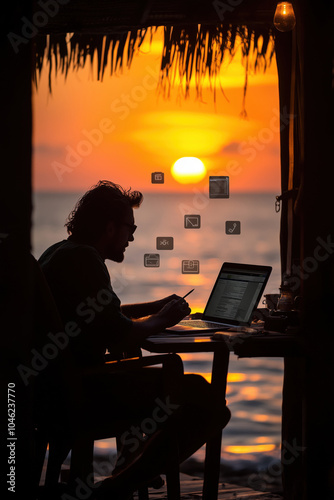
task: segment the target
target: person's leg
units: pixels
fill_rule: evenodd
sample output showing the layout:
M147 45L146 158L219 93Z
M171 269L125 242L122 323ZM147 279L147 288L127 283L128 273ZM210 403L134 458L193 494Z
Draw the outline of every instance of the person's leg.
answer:
M126 465L137 457L148 438L158 430L168 418L163 409L168 396L164 395L163 372L161 368L151 367L134 371L118 373L113 372L91 375L83 381L85 405L84 419L82 423L83 428L96 429L96 433L102 437L115 436L113 429L117 428L118 454L117 466Z
M92 425L98 424L103 426L109 422L112 426L112 421L125 421L142 419L153 411L155 404L155 399L163 395L163 374L161 368L151 367L133 371L125 372L106 372L95 374L91 374L83 379L84 398L88 411L86 415L86 421L90 421ZM99 411L95 412L98 407Z
M145 482L166 471L166 463L171 435L175 437L178 444L180 463L191 455L199 448L215 433L226 425L230 418L230 413L223 400L219 401L215 398L211 385L202 377L198 375L184 375L181 393L181 403L178 408L160 395L154 400L155 404L150 417L146 417L136 425L145 433L148 429L148 418L151 418L150 429L156 428L153 433L147 432L148 439L140 443L140 438L134 439L135 432L132 425L128 430L124 443L126 460L123 460L110 479L105 480L100 491L101 495L105 491L121 492L126 488Z
M226 406L226 402L222 398L217 401L211 385L201 375L190 374L184 376L182 395L182 406L176 419L173 424L177 437L179 448L180 463L190 456L202 446L209 438L227 425L231 415L229 410Z
M214 395L211 385L201 375L189 374L183 376L179 405L172 401L171 396L165 392L163 382L163 374L161 368L146 368L135 372L119 374L110 374L102 380L94 380L95 387L94 398L104 402L99 404L99 425L108 427L110 418L124 422L124 430L119 436L120 449L117 465L121 467L137 457L147 445L146 441L158 432L173 433L177 438L181 463L197 450L215 433L226 425L231 415L223 399L217 400Z

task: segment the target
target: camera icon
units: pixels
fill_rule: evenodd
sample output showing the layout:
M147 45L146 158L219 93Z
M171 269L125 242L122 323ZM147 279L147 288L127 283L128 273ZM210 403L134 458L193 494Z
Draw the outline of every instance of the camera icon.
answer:
M199 274L199 260L182 260L182 274Z

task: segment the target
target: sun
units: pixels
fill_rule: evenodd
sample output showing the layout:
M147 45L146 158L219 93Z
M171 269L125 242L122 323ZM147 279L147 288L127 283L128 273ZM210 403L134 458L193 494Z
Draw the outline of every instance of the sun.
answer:
M173 165L171 169L171 173L174 179L181 184L196 183L202 180L206 175L207 171L205 166L201 160L195 157L182 157L176 161Z

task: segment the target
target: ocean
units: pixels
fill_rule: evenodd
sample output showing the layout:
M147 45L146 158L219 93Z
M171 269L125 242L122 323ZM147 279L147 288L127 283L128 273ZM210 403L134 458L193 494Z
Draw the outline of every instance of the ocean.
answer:
M280 215L275 212L275 193L235 193L228 199L210 199L203 191L194 189L192 193L181 194L144 192L143 204L135 213L135 222L138 227L134 235L135 239L126 250L124 262L120 264L106 261L114 288L123 303L130 303L155 300L174 293L183 295L192 288L196 289L188 299L193 312L203 309L221 265L225 261L269 265L274 268L264 293L278 293L280 281L279 234ZM280 453L283 362L282 358L260 358L238 359L233 353L230 359L227 392L227 403L233 416L223 432L222 449L222 462L230 476L243 474L247 485L259 489L267 490L277 483L277 465ZM37 259L48 246L67 237L64 222L82 193L36 192L34 196L33 228L32 237L34 255ZM212 354L182 354L186 373L199 373L210 381ZM115 441L111 439L96 442L96 453L102 456L115 456ZM184 260L198 262L199 274L182 274L182 264ZM160 255L160 267L145 267L145 255ZM202 463L205 449L201 449L193 456L192 465ZM197 220L196 227L185 228L185 215L195 215L198 219L190 219L190 224ZM240 227L240 234L228 232L225 221L230 221L228 228ZM157 251L157 238L170 242Z

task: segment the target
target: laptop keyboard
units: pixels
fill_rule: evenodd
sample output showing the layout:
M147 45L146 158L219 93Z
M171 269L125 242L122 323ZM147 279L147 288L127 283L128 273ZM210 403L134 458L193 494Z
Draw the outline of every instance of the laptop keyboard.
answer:
M185 326L190 326L192 327L201 329L202 328L216 328L214 329L220 328L219 324L218 324L214 322L199 320L182 320L184 321L180 321L179 324ZM225 330L225 328L222 324L222 328L224 328Z

